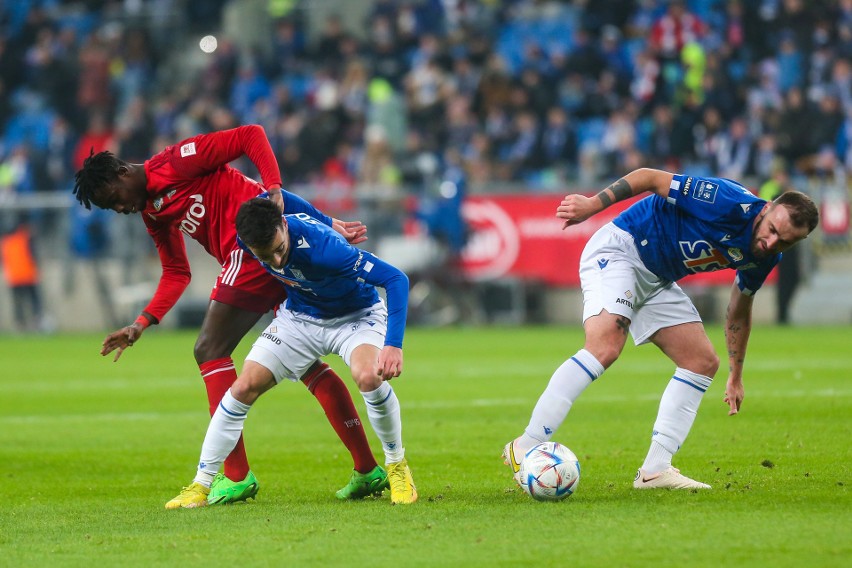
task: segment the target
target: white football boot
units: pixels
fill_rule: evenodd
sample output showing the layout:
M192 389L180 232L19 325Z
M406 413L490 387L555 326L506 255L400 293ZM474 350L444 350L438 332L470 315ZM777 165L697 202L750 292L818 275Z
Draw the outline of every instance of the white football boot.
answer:
M637 489L711 489L710 485L697 481L682 475L678 469L673 467L670 467L662 471L654 474L649 474L640 468L637 472L633 485Z

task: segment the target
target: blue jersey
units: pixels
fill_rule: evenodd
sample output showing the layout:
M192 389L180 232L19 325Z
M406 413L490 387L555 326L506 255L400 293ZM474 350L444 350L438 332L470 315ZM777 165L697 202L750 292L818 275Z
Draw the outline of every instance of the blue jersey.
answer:
M401 271L369 253L350 245L340 234L305 213L284 216L290 241L290 252L285 266L279 270L261 262L264 269L288 287L287 309L321 319L344 317L370 307L379 301L376 286L386 289L388 308L388 329L384 344L402 348L407 309L409 286L408 277ZM239 239L240 246L251 252Z
M614 219L613 223L633 236L641 258L648 269L661 278L670 281L676 281L690 274L731 268L737 271L736 281L740 290L750 295L760 288L769 273L781 258L780 254L759 259L750 254L754 221L766 203L737 182L719 178L703 178L675 174L666 200L655 194L637 202Z

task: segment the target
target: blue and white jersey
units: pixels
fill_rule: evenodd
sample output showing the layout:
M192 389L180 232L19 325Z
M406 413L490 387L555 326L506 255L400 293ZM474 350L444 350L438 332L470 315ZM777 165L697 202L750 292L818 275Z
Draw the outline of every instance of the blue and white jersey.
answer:
M371 307L379 301L377 286L385 289L388 303L388 331L384 344L402 348L407 310L409 286L408 278L403 272L366 251L361 250L351 245L337 232L306 214L299 213L292 215L284 215L290 240L290 252L285 266L279 270L261 262L264 269L288 287L286 309L320 319L345 317ZM250 253L249 249L238 239L240 246Z
M648 269L665 280L676 281L690 274L731 268L737 271L736 283L743 293L750 295L760 288L769 273L781 258L780 254L760 259L755 258L750 252L754 221L766 203L737 182L720 178L701 178L675 174L666 200L655 194L634 204L614 219L613 223L633 236L641 258Z

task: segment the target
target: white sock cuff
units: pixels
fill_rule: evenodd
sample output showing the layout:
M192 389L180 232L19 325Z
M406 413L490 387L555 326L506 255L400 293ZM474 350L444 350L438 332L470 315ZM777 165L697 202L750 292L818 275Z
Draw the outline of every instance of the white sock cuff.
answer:
M582 369L589 377L593 381L597 378L602 375L605 370L603 365L589 352L585 349L581 349L570 359Z
M219 406L223 411L232 416L243 416L247 414L251 407L251 405L244 404L233 397L229 388L228 391L224 394Z
M677 367L672 380L678 381L686 384L704 393L709 387L712 381L711 377L704 376L682 368Z
M366 402L374 406L382 404L390 397L393 392L391 385L387 382L382 382L378 388L372 391L363 392L361 393Z

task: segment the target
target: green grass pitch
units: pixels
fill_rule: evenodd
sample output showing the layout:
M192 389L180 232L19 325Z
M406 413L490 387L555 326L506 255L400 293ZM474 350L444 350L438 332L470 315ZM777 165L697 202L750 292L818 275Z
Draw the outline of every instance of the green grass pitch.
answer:
M581 458L582 476L577 493L562 503L536 503L515 488L499 456L504 443L521 432L552 371L583 343L580 328L413 329L406 335L405 374L392 382L401 400L407 451L421 499L411 507L392 507L387 498L338 503L332 493L347 480L352 463L314 400L300 384L282 384L259 400L245 427L249 457L263 487L254 503L165 512L163 504L191 481L208 419L205 392L191 356L195 334L152 330L117 363L97 355L102 336L0 337L0 566L524 566L534 564L577 566L852 566L852 505L849 492L852 431L852 328L755 328L746 364L746 396L740 416L728 417L723 398L726 362L707 393L690 436L674 463L687 474L714 486L710 492L632 491L631 481L646 452L660 396L673 367L654 347L628 347L616 365L581 397L554 439L567 445ZM364 403L337 357L328 359L350 385L375 450L379 447L366 419ZM723 355L722 329L713 326L708 331ZM246 339L235 356L239 366L251 343Z

